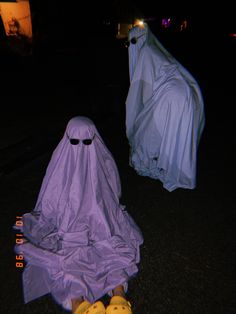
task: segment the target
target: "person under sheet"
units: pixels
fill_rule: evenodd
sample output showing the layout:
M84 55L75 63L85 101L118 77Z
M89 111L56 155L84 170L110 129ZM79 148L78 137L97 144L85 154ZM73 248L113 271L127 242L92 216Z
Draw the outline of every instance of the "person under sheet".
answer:
M140 260L140 246L143 242L143 237L140 229L126 210L119 202L121 194L121 188L118 170L112 155L105 145L95 125L89 118L81 116L75 116L68 123L64 135L53 153L47 168L41 187L34 210L23 215L23 226L21 230L26 240L23 244L15 246L15 251L22 254L27 264L23 272L23 279L24 301L27 303L41 296L50 293L58 303L66 309L72 309L73 313L80 314L85 313L105 313L105 308L102 302L97 300L106 294L113 296L106 312L111 314L121 306L124 314L131 314L131 307L125 296L129 279L137 274L138 270L137 265Z
M130 147L130 164L138 174L160 180L164 188L171 192L178 188L192 189L196 187L196 177L197 151L199 143L205 124L204 104L202 94L198 84L189 72L168 52L154 35L146 23L142 26L135 26L129 32L128 37L129 49L128 47L129 63L130 85L126 101L126 133Z

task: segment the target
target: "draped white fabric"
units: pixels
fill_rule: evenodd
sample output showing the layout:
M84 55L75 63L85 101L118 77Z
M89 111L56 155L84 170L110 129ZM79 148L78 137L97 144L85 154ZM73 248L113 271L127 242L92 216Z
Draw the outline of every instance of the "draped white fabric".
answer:
M202 94L199 85L193 77L163 46L150 30L146 23L143 27L136 26L129 31L129 62L130 86L126 102L126 132L130 147L130 165L136 170L138 174L160 180L167 191L172 191L178 188L185 188L192 189L196 187L197 149L205 124L204 104ZM131 43L134 42L133 38L136 38L136 43Z

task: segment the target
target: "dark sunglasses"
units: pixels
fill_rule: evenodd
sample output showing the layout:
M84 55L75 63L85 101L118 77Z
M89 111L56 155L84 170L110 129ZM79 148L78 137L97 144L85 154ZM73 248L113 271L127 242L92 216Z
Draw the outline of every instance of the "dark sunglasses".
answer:
M73 138L69 138L68 134L67 136L69 140L72 145L78 145L80 141L85 145L88 146L86 145L91 145L95 135L94 135L92 139L86 139L82 140Z
M146 34L143 34L137 37L132 37L129 41L128 39L125 43L125 46L128 47L130 46L130 43L134 45L138 42L138 39L144 35Z

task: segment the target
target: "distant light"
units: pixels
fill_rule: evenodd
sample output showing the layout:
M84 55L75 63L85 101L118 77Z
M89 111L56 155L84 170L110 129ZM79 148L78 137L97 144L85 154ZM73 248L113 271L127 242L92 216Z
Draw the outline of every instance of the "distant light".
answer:
M162 27L167 28L169 28L171 24L171 19L169 18L163 18L161 22Z
M19 37L22 35L27 38L31 40L33 35L32 34L32 28L31 13L29 0L25 1L8 1L6 2L0 1L0 19L2 20L4 27L6 36L14 36Z
M188 24L187 20L183 20L182 22L181 20L180 27L180 31L183 31L187 29Z
M144 27L144 21L142 20L137 19L136 21L135 19L134 26L136 26Z
M234 34L230 34L231 37L236 37L236 33L232 33Z
M128 33L129 31L133 26L132 24L124 23L118 23L117 27L117 31L116 38L119 39L123 39L128 37Z

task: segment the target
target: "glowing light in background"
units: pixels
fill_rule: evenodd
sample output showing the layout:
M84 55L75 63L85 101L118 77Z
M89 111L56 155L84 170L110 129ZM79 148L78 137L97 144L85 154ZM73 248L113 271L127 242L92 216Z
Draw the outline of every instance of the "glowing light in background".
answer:
M128 23L118 23L117 27L117 31L116 38L119 39L126 38L128 37L128 33L130 29L131 29L133 25Z
M7 36L18 36L23 35L29 38L32 38L32 29L31 16L29 0L27 0L21 1L19 0L15 2L1 2L0 0L0 14L4 24L5 31Z
M171 19L169 18L163 18L161 23L162 27L167 28L169 28L171 25Z
M144 27L144 21L139 19L137 19L136 21L135 19L134 26L136 26Z
M180 31L183 31L187 29L188 24L187 20L183 20L182 22L181 20L180 27Z

